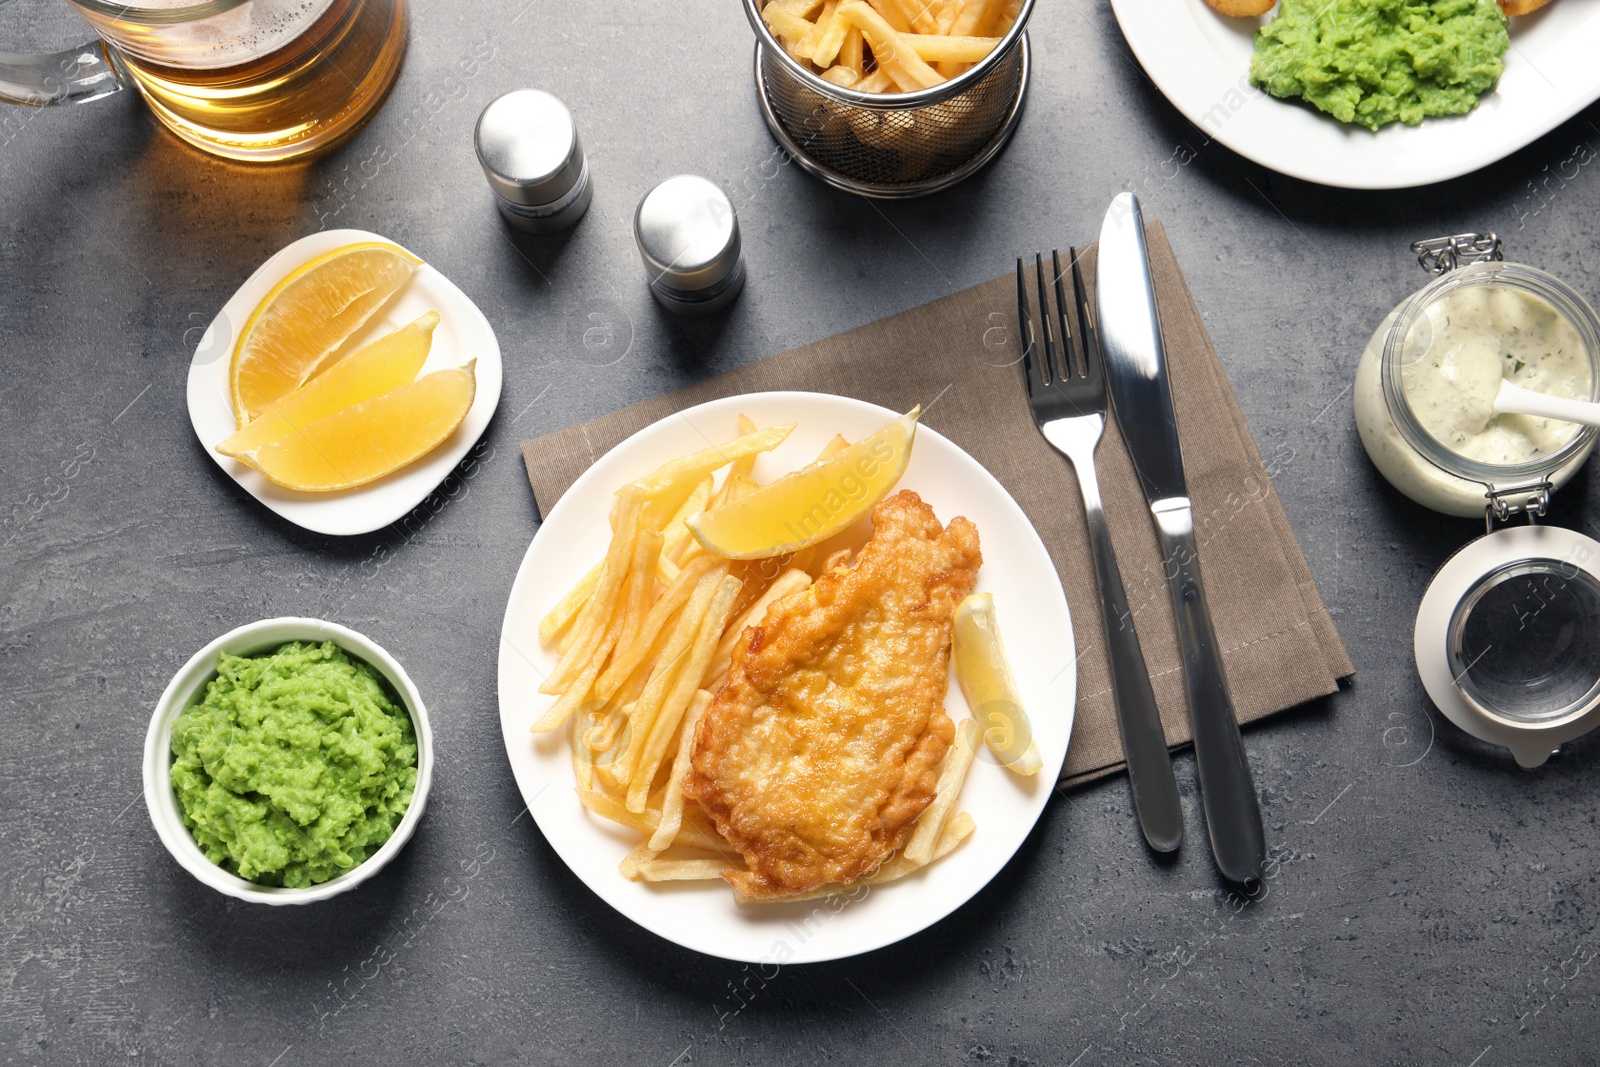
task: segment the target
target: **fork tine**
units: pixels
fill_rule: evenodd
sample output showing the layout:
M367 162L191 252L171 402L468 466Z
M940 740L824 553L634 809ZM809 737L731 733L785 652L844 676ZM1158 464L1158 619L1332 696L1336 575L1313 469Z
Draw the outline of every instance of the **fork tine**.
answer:
M1028 302L1028 296L1023 258L1019 257L1017 261L1017 287L1019 332L1026 381L1030 397L1043 390L1047 384L1042 376L1038 361L1038 354Z
M1081 271L1079 257L1073 254L1071 268L1074 292L1080 325L1080 336L1087 379L1098 381L1103 373L1103 356Z
M1035 259L1037 290L1040 312L1041 332L1043 336L1043 345L1042 362L1047 380L1062 380L1059 363L1056 358L1055 344L1053 340L1042 256L1036 252Z
M1063 287L1063 273L1059 258L1059 250L1052 250L1053 282L1059 327L1058 333L1061 347L1061 358L1065 373L1065 377L1069 378L1081 375L1080 364L1074 350L1080 346L1075 345L1069 322L1068 306Z

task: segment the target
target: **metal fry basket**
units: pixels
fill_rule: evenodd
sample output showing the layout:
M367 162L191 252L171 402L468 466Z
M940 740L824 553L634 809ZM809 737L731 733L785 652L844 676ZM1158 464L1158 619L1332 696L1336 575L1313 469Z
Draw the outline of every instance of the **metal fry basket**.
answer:
M917 92L876 94L841 88L810 72L784 50L760 16L762 0L744 0L747 16L756 33L755 82L764 119L777 142L804 169L836 188L868 197L891 199L923 196L954 185L979 170L1003 148L1019 123L1029 79L1030 52L1026 28L1035 0L1024 0L1015 22L992 52L964 73L944 83Z

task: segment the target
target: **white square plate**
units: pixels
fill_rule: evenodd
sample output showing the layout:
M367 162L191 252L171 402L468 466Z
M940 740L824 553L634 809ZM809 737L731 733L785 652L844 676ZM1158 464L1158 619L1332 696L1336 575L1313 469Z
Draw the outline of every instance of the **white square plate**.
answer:
M498 404L502 387L502 359L494 331L478 307L444 275L425 263L340 350L347 353L409 323L432 309L441 315L422 374L463 365L475 357L476 390L472 406L456 431L432 452L387 477L338 493L304 493L279 487L238 460L217 453L213 447L236 431L230 388L230 366L237 333L264 296L287 274L311 259L348 244L373 241L399 245L371 232L346 229L316 233L290 244L263 263L224 305L201 339L192 359L186 394L192 423L205 452L251 495L276 514L310 531L333 535L357 535L382 528L406 515L444 480L484 432Z
M1166 98L1210 139L1274 171L1320 184L1357 189L1396 189L1430 184L1466 174L1500 160L1540 137L1600 97L1600 4L1592 0L1556 0L1537 12L1509 20L1511 42L1498 85L1468 115L1430 119L1415 128L1396 123L1375 132L1340 122L1299 102L1277 99L1250 85L1249 70L1255 31L1274 17L1227 18L1201 0L1111 0L1123 34L1146 72Z

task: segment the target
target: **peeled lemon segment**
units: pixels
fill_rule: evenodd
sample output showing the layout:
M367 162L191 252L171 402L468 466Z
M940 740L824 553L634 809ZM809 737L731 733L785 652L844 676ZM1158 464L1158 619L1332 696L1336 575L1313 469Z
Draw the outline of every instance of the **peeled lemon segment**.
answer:
M432 312L354 352L269 407L240 430L216 446L218 453L234 456L257 449L352 406L383 395L413 381L427 359L433 333L441 318L437 312Z
M953 654L958 682L981 729L987 746L1003 766L1020 775L1036 774L1043 764L1006 657L991 593L976 593L965 598L955 612Z
M907 468L920 409L920 405L860 441L720 507L691 516L685 524L708 552L734 559L763 558L798 550L831 537L865 515L892 490Z
M285 437L237 456L279 486L307 492L329 492L358 486L390 474L430 452L454 431L470 409L475 393L474 363L465 367L435 372L383 395L351 406Z
M241 428L324 369L332 356L413 273L422 262L396 246L385 243L366 242L335 249L304 264L278 283L256 307L240 334L230 365L230 385L236 421Z

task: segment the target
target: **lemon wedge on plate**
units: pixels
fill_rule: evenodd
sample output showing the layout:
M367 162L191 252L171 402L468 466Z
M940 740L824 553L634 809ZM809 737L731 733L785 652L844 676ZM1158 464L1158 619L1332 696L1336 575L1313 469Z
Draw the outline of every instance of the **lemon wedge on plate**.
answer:
M297 267L264 297L245 324L233 352L230 370L230 386L236 422L241 428L324 369L339 346L365 324L372 314L410 278L422 261L394 245L377 242L363 242L336 249Z
M957 608L954 618L954 641L953 654L958 682L982 731L985 743L1001 764L1019 775L1034 775L1041 769L1042 761L1006 657L991 593L976 593L965 598Z
M285 437L236 454L238 458L280 486L307 492L331 492L365 484L400 469L435 448L458 427L471 407L475 392L474 362L464 367L434 372L380 396L356 404L303 427Z
M729 558L744 559L764 558L798 550L834 535L865 515L892 490L907 468L920 409L920 405L856 443L835 451L820 461L790 473L726 505L688 517L685 523L706 551Z
M354 352L270 406L248 424L215 447L220 454L235 456L272 442L353 405L385 394L414 380L428 357L433 332L440 320L438 312L432 312Z

